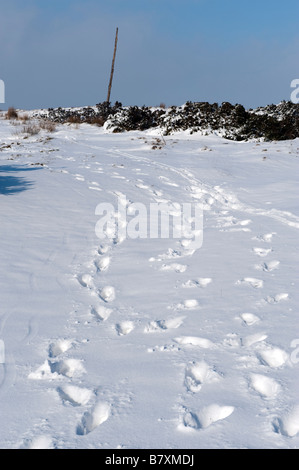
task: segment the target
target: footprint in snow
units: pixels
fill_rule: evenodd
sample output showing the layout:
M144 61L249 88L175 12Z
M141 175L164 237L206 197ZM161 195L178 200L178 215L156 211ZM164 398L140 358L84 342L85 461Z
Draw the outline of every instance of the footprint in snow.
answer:
M267 303L271 304L275 304L288 299L289 295L288 293L281 293L274 296L273 297L269 296L266 299Z
M236 283L236 285L246 284L251 286L257 289L263 287L263 281L255 278L247 277L241 280L238 280Z
M97 259L94 263L96 267L99 272L103 272L107 270L109 267L111 260L109 256L104 256L98 260Z
M101 245L98 249L97 251L99 255L103 255L108 253L111 249L111 246L109 245Z
M273 378L269 377L259 374L253 373L250 377L250 387L264 398L268 399L272 399L275 398L280 391L281 387L280 386Z
M102 300L108 303L114 301L116 296L114 287L110 286L105 286L100 290L99 295Z
M31 380L52 380L53 378L57 378L59 377L58 373L52 371L51 366L51 362L47 360L45 362L34 371L30 373L29 372L28 378Z
M25 440L23 446L22 444L21 449L38 450L54 449L54 445L52 439L49 435L40 435L31 439L31 440L27 439Z
M85 179L82 175L78 174L76 174L75 177L76 180L81 181L85 181Z
M113 244L115 245L119 245L123 243L126 239L126 236L119 234L117 237L113 238Z
M62 386L57 389L59 395L63 402L67 402L74 406L80 406L85 405L89 402L93 395L93 392L89 389L76 386L69 384L67 384Z
M299 432L299 404L294 405L279 418L276 418L273 423L274 429L275 431L280 433L285 436L290 437L295 437Z
M138 182L140 183L136 183L135 186L140 189L150 189L148 188L150 187L142 182Z
M267 243L271 243L273 235L277 234L274 231L273 233L269 233L253 238Z
M82 361L77 359L66 359L54 362L47 360L33 372L31 372L28 376L29 379L38 380L51 380L54 378L59 378L60 375L71 378L80 376L86 372L82 364Z
M232 232L251 232L251 229L246 226L253 222L249 219L248 220L236 221L238 220L233 220L231 224L228 223L227 226L232 228L229 228L225 231Z
M181 251L170 248L169 248L166 253L162 254L159 255L157 259L161 261L162 260L173 259L182 257L182 255Z
M219 381L220 377L218 373L209 367L209 365L204 361L199 362L193 362L189 364L186 368L185 373L185 385L188 391L195 393L200 391L204 383L214 383Z
M279 267L280 262L276 260L274 260L268 263L264 263L261 265L257 265L254 267L258 270L261 270L265 272L271 272Z
M190 280L189 280L182 284L182 287L185 288L192 288L199 287L204 288L208 286L212 281L212 279L210 278L196 278L198 279Z
M167 264L169 265L164 264L160 267L160 271L170 272L183 273L186 271L187 267L188 266L176 263L171 263L173 264Z
M251 231L247 226L253 222L249 219L238 221L235 217L231 216L221 216L219 220L218 227L219 227L223 228L219 231L234 232L242 231L245 232L249 232Z
M180 348L173 344L166 344L164 345L157 345L151 348L148 348L147 351L148 353L159 352L176 352L180 351Z
M261 257L263 257L267 256L271 251L272 253L272 249L270 248L271 249L267 249L256 247L254 249L253 247L253 252L257 255Z
M188 430L196 430L203 429L207 428L218 421L222 420L230 416L234 411L234 406L223 406L216 404L211 404L199 410L197 413L188 411L184 414L183 419L181 425L179 425L179 429L183 431Z
M245 337L241 339L241 343L243 347L249 347L256 343L264 341L268 336L266 334L262 333L256 333Z
M259 322L260 320L261 319L257 316L251 313L244 313L240 315L240 316L243 321L247 326L251 326Z
M70 359L72 358L68 359L67 359L56 362L50 364L51 372L53 373L57 373L58 375L62 375L70 378L82 376L81 375L86 372L83 365L81 360L75 359Z
M101 401L96 403L92 410L88 412L84 413L81 422L77 428L77 435L84 435L88 434L94 430L108 419L110 415L111 409L110 405L106 402Z
M181 345L190 346L194 346L199 347L205 349L210 349L214 348L214 343L208 339L199 337L191 336L184 336L175 338L174 339L175 342Z
M163 176L160 176L158 177L164 184L175 187L179 187L179 185L178 184L173 182L167 177Z
M147 333L151 333L159 331L165 331L169 329L175 329L179 328L182 324L184 319L185 319L185 315L180 317L170 318L166 320L153 321L148 324L145 328L144 332Z
M99 191L100 192L103 190L99 187L94 185L93 186L89 186L89 189L92 190ZM93 182L92 184L94 184Z
M79 275L77 278L82 287L86 287L91 288L93 287L93 277L88 274L82 274L84 275Z
M91 314L95 316L98 320L102 321L106 321L110 316L113 310L106 307L102 305L94 307L92 307L91 312Z
M222 343L224 346L228 346L230 348L239 348L241 345L241 341L239 337L236 333L228 333L225 337Z
M130 321L124 321L117 324L116 324L115 328L119 336L123 336L129 334L134 328L134 322Z
M112 178L117 179L121 179L124 180L127 178L124 176L120 175L116 173L115 174L110 177Z
M195 299L186 299L181 303L176 305L175 308L179 310L190 310L195 309L199 307L198 301ZM173 307L168 307L171 308Z
M277 347L271 347L270 346L265 349L261 349L258 353L257 356L260 361L261 364L264 365L268 366L272 368L278 368L284 365L288 360L289 356L287 352Z
M49 357L50 357L54 358L67 351L71 348L73 344L72 340L68 339L60 339L55 342L50 344L49 349Z

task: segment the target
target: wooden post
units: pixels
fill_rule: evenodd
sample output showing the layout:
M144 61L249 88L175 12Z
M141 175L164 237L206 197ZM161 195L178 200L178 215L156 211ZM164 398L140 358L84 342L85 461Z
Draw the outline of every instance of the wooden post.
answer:
M117 49L118 37L118 27L116 30L116 34L115 41L113 58L112 63L110 78L108 90L107 101L109 104L110 100L111 90L113 78L115 61L116 53Z

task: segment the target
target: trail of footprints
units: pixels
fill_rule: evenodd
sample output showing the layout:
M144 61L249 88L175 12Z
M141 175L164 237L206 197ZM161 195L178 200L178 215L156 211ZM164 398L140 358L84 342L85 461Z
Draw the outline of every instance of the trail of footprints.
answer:
M287 365L290 357L286 351L265 342L267 335L263 332L255 332L239 339L236 334L229 335L224 340L222 344L237 347L243 347L246 351L252 347L257 359L252 361L254 369L258 365L276 369ZM182 407L182 417L178 427L181 431L203 429L218 421L229 417L234 411L234 406L223 406L215 403L203 407L196 411ZM222 375L211 366L204 361L188 363L185 369L185 389L193 394L199 393L203 386L223 379ZM248 386L249 390L258 393L263 399L274 400L281 392L281 385L267 374L251 372ZM290 411L277 418L271 423L274 431L289 437L295 436L299 430L299 406L294 406ZM203 338L185 337L178 340L182 344L187 344L205 348L220 347ZM243 285L257 289L263 289L263 280L249 277L237 280L236 285ZM260 323L260 317L251 313L242 313L240 317L246 326L252 328ZM280 263L277 259L254 266L256 269L269 273L278 268ZM288 299L288 293L280 293L263 300L268 303L274 304ZM206 286L213 280L207 279L202 284L202 280L193 280L185 282L182 286L187 287ZM264 258L272 252L271 248L254 247L253 252L258 256ZM274 234L266 234L258 240L270 243ZM249 356L238 358L246 362L246 370L250 361ZM246 221L246 225L250 222Z
M87 374L82 360L72 358L63 358L64 354L70 352L77 341L63 338L50 344L48 352L48 359L27 377L32 380L46 380L50 381L57 380L60 384L56 390L62 402L67 403L75 407L88 407L76 428L76 435L82 436L92 432L110 417L113 404L102 399L98 399L96 390L91 390L75 384L76 380L81 381L82 375ZM76 276L79 285L89 291L93 305L90 312L97 321L104 322L108 320L113 311L110 307L117 296L114 286L107 285L97 288L95 277L87 271ZM101 245L96 251L96 255L91 264L96 269L96 274L100 274L108 270L111 262L111 249L124 241L119 237L115 237L110 243ZM22 447L31 448L41 448L54 446L50 437L41 435L24 442ZM135 327L134 322L127 320L115 324L115 331L120 336L128 335ZM122 204L127 204L125 196L116 191L120 203L123 195ZM67 379L67 383L60 383ZM79 178L80 174L75 176Z
M218 348L225 345L240 347L247 351L253 350L255 360L247 356L239 358L238 361L246 361L246 370L250 360L255 370L259 365L263 373L266 365L267 370L283 368L289 361L289 354L280 348L266 342L268 336L262 331L257 331L240 338L233 334L224 339L222 345L217 345L206 338L187 336L176 337L173 341L179 346L177 348L174 344L157 346L148 350L149 352L178 351L184 346L208 349ZM213 403L194 411L182 406L181 418L178 427L181 431L198 430L206 428L218 421L228 418L235 411L235 407L231 405L221 405L217 403ZM216 383L224 379L220 372L203 360L191 362L185 366L185 372L184 385L187 393L196 394L207 384ZM273 378L262 373L252 372L249 377L248 391L257 393L262 399L273 400L282 392L280 384ZM299 406L294 406L290 411L275 419L271 424L274 431L290 438L299 432ZM188 246L183 240L181 251L170 249L156 259L152 258L148 261L171 261L175 258L176 262L164 263L159 269L165 273L172 271L181 274L186 272L187 266L176 261L193 254L184 249ZM241 231L246 233L251 232L250 226L251 220L239 220L227 215L227 211L222 211L218 226L220 231ZM153 321L146 327L145 332L152 333L180 327L184 320L184 316L162 320ZM212 278L199 278L186 281L180 287L190 289L198 287L205 288L212 282ZM236 286L242 285L256 289L263 289L264 281L258 278L245 277L236 282ZM266 273L270 273L279 268L280 263L277 259L255 264L255 269ZM252 313L243 313L239 316L246 326L253 329L260 324L260 318ZM174 310L188 310L198 308L198 301L194 299L188 299L177 305L168 307ZM280 293L263 299L265 303L274 304L288 300L288 293ZM272 252L272 248L258 246L252 248L256 257L265 258ZM255 238L259 242L271 244L274 233L268 233ZM202 195L202 188L191 187L196 198L200 199ZM213 198L205 198L206 206L214 203Z
M240 314L241 321L254 332L241 338L233 334L226 336L221 344L216 344L206 338L194 336L175 336L170 344L163 343L147 349L148 353L163 352L174 352L179 354L182 348L197 348L200 357L200 350L212 350L229 347L243 348L246 356L238 356L236 368L242 370L242 361L246 363L246 372L252 363L253 371L249 376L248 393L257 393L262 399L273 400L282 392L280 384L272 377L256 371L257 367L267 366L268 370L281 368L288 363L289 357L285 351L266 342L267 334L257 330L261 323L260 317L248 312ZM63 404L67 402L75 407L88 407L77 426L76 431L77 436L88 434L93 431L110 417L112 404L107 401L97 398L95 391L75 384L76 379L87 373L81 361L77 359L64 359L63 355L73 347L73 341L66 339L60 339L50 345L48 358L43 365L29 375L29 379L59 379L57 390ZM197 409L190 409L183 404L180 408L180 414L177 428L183 432L197 432L228 418L236 411L234 404L209 403ZM185 365L183 386L186 394L196 397L206 385L215 386L227 378L211 364L199 358ZM115 287L107 285L97 289L93 276L88 273L83 273L77 277L78 283L83 287L89 290L93 300L98 299L91 308L91 314L102 322L108 321L113 311L113 302L116 297ZM186 317L180 314L198 308L198 301L193 297L168 307L173 312L178 312L178 315L151 321L142 327L144 334L159 334L171 330L178 330ZM181 275L187 271L187 265L177 261L193 255L193 251L188 249L188 240L181 239L181 249L175 250L171 248L156 258L150 258L149 262L160 262L160 272L174 272ZM299 407L295 406L291 411L275 419L271 424L274 431L290 437L296 435L299 430ZM114 243L100 246L93 264L98 274L106 271L110 268L112 246L120 243L124 240L116 239ZM255 266L257 271L269 273L279 269L279 260L264 261L272 252L272 247L254 246L253 253L263 261ZM251 232L250 226L251 220L240 221L227 215L227 211L222 211L218 226L220 230ZM211 278L197 278L181 282L181 288L191 290L208 288L213 281ZM263 289L263 279L245 277L235 282L237 286L256 289ZM115 330L118 335L125 336L131 333L135 327L135 322L128 320L115 324ZM163 191L154 190L139 180L135 186L142 190L147 190L159 201L169 201L163 198ZM264 303L275 304L288 300L288 293L280 293L264 299ZM206 205L213 204L215 200L199 188L192 187L193 194L198 200L204 192ZM256 243L271 244L274 233L270 233L255 238ZM173 185L169 178L163 178L163 184ZM118 194L119 201L123 195L123 203L128 204L124 195ZM61 383L64 379L68 379L67 383Z
M69 353L76 344L75 340L62 338L50 344L48 352L48 359L39 367L34 371L29 374L28 378L34 380L57 380L59 384L56 389L62 403L67 403L75 407L87 407L87 409L82 415L82 419L78 423L75 431L78 436L82 436L88 434L94 430L108 419L111 413L111 403L97 397L97 392L76 384L77 380L80 385L82 376L87 373L84 366L83 361L71 357L64 358L65 353ZM93 276L87 273L77 276L78 283L83 287L89 290L93 299L99 299L99 302L94 305L91 309L91 313L97 319L103 321L107 321L113 311L113 309L106 306L115 299L115 290L113 286L104 286L99 289L96 288ZM99 247L98 255L94 261L94 265L98 273L105 271L109 268L111 259L107 253L110 249L110 245ZM39 436L28 442L25 447L30 448L51 447L53 444L51 440L44 438L44 436ZM129 321L115 326L119 334L126 334L133 328Z

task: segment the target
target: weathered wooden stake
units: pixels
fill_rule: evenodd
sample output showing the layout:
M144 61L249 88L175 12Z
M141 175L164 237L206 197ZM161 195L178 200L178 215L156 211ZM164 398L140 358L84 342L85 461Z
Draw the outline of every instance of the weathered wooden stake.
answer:
M107 101L109 104L110 100L111 90L113 78L115 61L117 48L118 38L118 29L117 27L116 32L115 43L112 64L110 78L108 90Z

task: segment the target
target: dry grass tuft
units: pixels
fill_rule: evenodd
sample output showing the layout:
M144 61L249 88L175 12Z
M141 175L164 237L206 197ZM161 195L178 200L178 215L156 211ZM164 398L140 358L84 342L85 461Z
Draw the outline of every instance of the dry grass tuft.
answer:
M18 119L18 114L15 108L13 107L9 107L7 112L6 115L6 119L10 120L17 119Z
M30 136L37 135L40 131L40 126L39 126L35 124L30 123L23 126L22 133L27 134L25 135Z
M93 116L95 117L88 118L86 121L87 123L92 125L96 125L100 127L102 127L104 125L105 121L103 117L101 116Z
M56 126L54 122L49 120L41 120L39 124L40 128L47 131L48 132L54 132L56 130Z
M79 124L81 123L81 119L80 116L72 115L68 117L67 122L71 124Z

